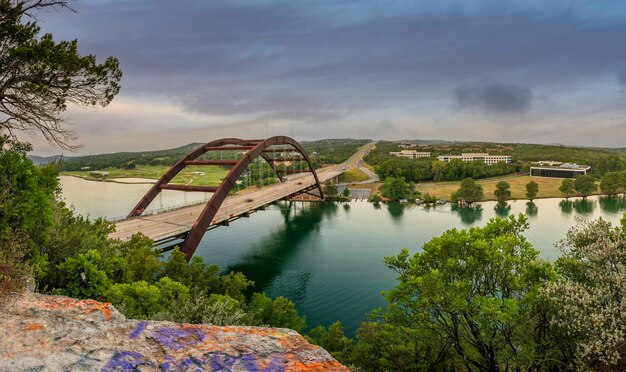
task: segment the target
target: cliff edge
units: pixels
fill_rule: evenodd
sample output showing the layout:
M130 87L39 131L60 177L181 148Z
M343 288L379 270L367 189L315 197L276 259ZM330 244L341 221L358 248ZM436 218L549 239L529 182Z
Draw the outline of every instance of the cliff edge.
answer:
M255 327L223 327L208 325L180 324L158 321L128 320L110 304L91 300L78 300L66 297L31 294L2 298L0 305L0 371L45 370L88 370L113 371L126 370L197 371L349 371L321 348L310 344L297 332L287 329Z

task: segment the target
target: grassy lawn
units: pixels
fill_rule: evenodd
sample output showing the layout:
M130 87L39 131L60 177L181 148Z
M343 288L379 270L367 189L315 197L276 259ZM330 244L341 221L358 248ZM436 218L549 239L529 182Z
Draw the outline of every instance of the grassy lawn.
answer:
M134 169L129 169L107 168L101 171L111 173L105 177L90 175L89 171L70 171L60 173L63 175L70 175L79 177L90 180L101 181L109 181L116 178L136 178L159 179L166 171L170 167L164 166L139 165ZM172 183L176 183L196 185L219 185L222 179L229 171L219 166L194 166L186 168L182 171L173 179ZM201 172L204 174L193 174L193 172Z
M497 200L493 194L497 184L500 181L505 181L509 183L511 187L511 199L526 199L526 184L531 181L535 181L539 186L539 190L537 198L559 198L564 196L559 190L562 180L558 178L551 178L533 177L522 175L510 175L506 176L480 180L476 181L483 187L484 195L484 200ZM456 191L459 187L460 181L453 182L427 182L419 184L416 188L423 195L427 193L442 199L449 200L452 193Z
M483 201L492 200L497 200L493 194L496 184L500 181L507 181L511 186L511 199L526 199L526 184L532 180L539 184L539 192L537 198L561 198L565 196L558 190L562 180L557 178L546 178L515 175L504 176L480 180L476 181L483 187L484 197ZM452 182L426 182L416 185L416 190L420 191L423 195L427 193L441 199L450 200L451 194L459 188L460 181ZM366 188L371 190L372 194L378 193L382 182L369 184L350 186L356 188ZM600 192L595 193L600 195Z
M340 177L341 182L345 182L347 183L354 182L358 182L365 181L369 179L369 176L364 172L357 168L347 169Z

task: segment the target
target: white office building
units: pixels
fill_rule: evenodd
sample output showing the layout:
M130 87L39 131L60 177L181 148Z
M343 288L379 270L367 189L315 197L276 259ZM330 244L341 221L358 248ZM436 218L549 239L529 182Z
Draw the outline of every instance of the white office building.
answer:
M487 153L464 153L460 155L442 155L438 157L438 160L448 162L453 159L459 159L465 162L479 161L483 161L485 164L490 165L496 164L500 162L511 163L512 161L512 157L508 155L490 155Z
M403 157L412 159L425 158L430 158L432 153L428 152L419 152L415 150L408 150L404 149L397 152L390 152L390 154L399 157Z

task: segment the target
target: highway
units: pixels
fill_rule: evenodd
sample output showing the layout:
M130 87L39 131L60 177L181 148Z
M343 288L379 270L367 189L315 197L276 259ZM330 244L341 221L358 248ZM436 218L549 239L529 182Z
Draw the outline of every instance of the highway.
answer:
M128 240L134 233L142 233L157 243L178 237L190 230L206 204L199 204L157 214L137 217L120 221L115 224L117 230L109 237L124 240ZM304 173L296 175L292 175L284 182L265 187L261 189L247 193L226 198L210 225L218 225L245 214L262 208L274 202L315 186L315 181L312 173ZM370 143L363 146L345 162L339 165L321 169L316 172L321 183L322 183L343 173L347 168L356 166L359 162L370 150L374 143Z

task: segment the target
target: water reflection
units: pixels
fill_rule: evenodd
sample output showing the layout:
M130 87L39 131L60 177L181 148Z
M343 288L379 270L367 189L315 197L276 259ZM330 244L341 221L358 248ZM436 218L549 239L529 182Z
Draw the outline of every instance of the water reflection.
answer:
M280 203L282 216L291 216L286 218L284 226L268 235L262 240L254 244L248 252L238 263L227 268L227 272L233 271L240 272L255 283L253 288L250 288L249 292L261 292L267 289L279 275L290 272L284 270L291 258L297 255L298 251L311 233L318 230L320 222L325 218L333 218L337 213L338 206L334 203L308 203L307 208L303 208L297 213L291 203L286 206ZM294 292L289 294L292 300L296 300L306 292L306 283L309 275L290 275L288 286Z
M579 199L572 202L575 212L581 215L585 215L593 213L593 211L595 207L596 201L594 200L583 199Z
M400 220L404 212L405 207L403 204L395 202L389 202L388 204L387 202L388 211L391 216L393 220L398 221Z
M565 200L561 200L559 203L559 206L561 210L562 214L568 215L572 213L573 207L573 202L566 199Z
M622 214L626 209L626 195L613 195L611 196L603 196L598 199L599 205L602 211L613 214L617 213Z
M470 205L461 207L457 204L452 204L451 210L459 214L463 223L467 225L472 225L477 221L481 220L482 216L483 209L481 204Z
M504 202L498 202L494 207L494 209L496 216L503 218L507 218L511 210L511 206L508 203Z
M532 217L536 217L538 213L538 208L536 204L534 202L530 201L526 203L526 209L525 211L527 216Z

